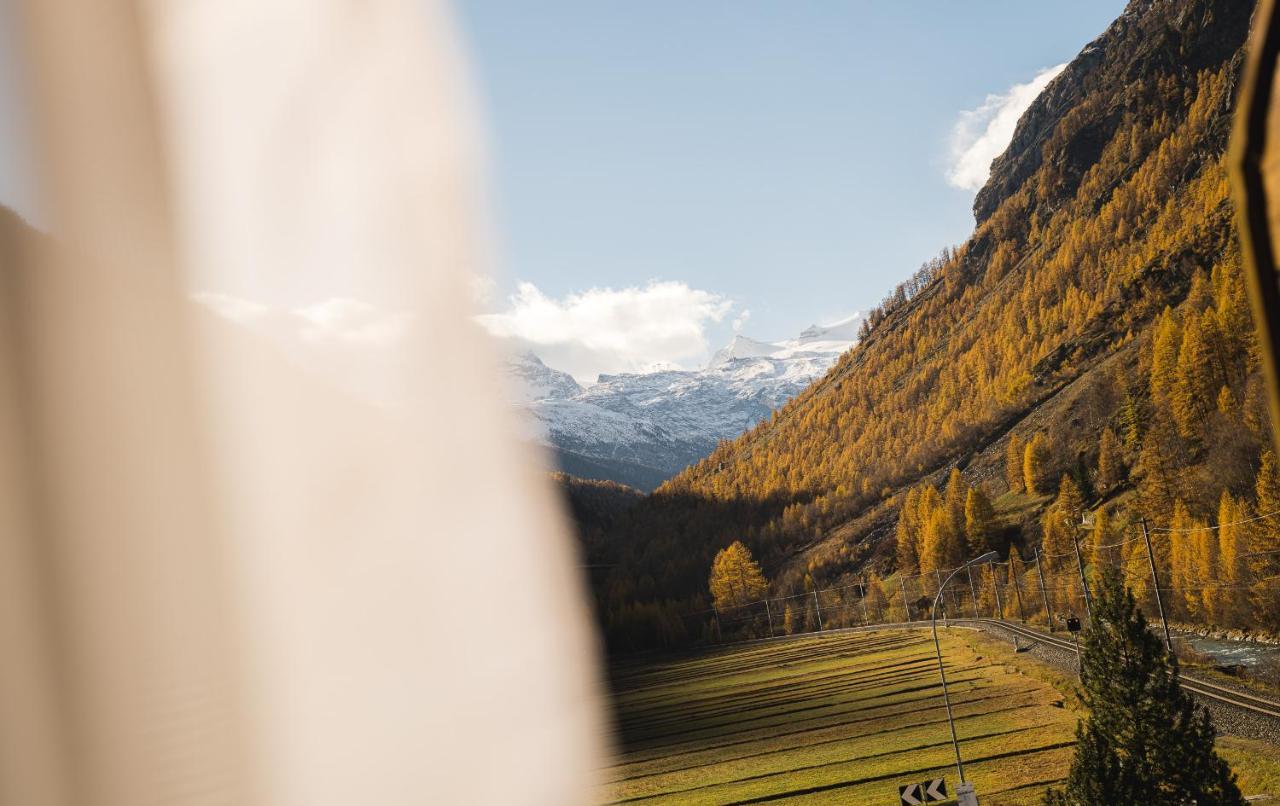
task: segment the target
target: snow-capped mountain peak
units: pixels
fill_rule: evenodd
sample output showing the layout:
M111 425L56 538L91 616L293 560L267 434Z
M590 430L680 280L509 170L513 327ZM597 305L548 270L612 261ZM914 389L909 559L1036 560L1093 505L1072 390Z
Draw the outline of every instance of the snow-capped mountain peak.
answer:
M530 350L507 358L505 364L508 376L513 382L509 384L509 394L513 402L520 404L527 404L545 400L558 400L569 399L582 392L582 388L570 374L546 366L537 355Z
M813 325L803 330L796 341L802 344L817 342L856 342L862 323L865 319L865 315L861 312L855 312L852 316L829 325Z
M523 385L527 391L512 396L530 417L537 439L556 449L561 467L572 475L610 479L648 490L709 453L721 439L732 438L747 430L821 376L855 343L861 316L855 316L830 326L809 328L797 338L776 343L759 341L740 335L718 352L704 370L656 369L650 372L601 375L596 383L583 389L567 374L548 367L530 352L509 360L508 366L517 386Z
M724 364L735 359L768 356L782 349L783 345L758 341L738 333L730 343L716 352L709 363L707 368L713 368Z
M864 318L860 312L831 325L812 325L801 332L798 337L780 342L764 342L737 334L730 344L716 352L708 365L708 369L719 367L737 359L767 357L787 359L806 353L833 354L837 356L849 349L856 343L859 329Z

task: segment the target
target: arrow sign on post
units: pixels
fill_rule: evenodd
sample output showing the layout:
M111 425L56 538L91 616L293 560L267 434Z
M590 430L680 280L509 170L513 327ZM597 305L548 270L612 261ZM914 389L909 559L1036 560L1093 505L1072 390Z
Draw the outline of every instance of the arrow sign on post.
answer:
M947 799L947 792L944 778L938 778L920 785L923 789L926 802L939 802Z
M899 786L900 802L905 806L921 806L926 803L946 801L947 797L947 791L944 777L916 784L910 784Z

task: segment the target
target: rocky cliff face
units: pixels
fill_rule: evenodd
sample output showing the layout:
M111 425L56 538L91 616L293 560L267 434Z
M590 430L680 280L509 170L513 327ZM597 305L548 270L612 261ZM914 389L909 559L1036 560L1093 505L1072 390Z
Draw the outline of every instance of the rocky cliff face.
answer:
M1237 57L1252 14L1253 4L1244 0L1179 2L1167 0L1133 0L1107 30L1088 45L1025 111L1005 152L993 161L990 179L975 198L973 209L979 225L992 214L1002 201L1022 189L1043 165L1049 171L1041 191L1049 204L1070 198L1127 115L1136 112L1149 99L1135 91L1135 78L1152 75L1189 76ZM1224 148L1228 131L1225 120L1205 146L1219 151ZM1071 114L1070 132L1057 131Z

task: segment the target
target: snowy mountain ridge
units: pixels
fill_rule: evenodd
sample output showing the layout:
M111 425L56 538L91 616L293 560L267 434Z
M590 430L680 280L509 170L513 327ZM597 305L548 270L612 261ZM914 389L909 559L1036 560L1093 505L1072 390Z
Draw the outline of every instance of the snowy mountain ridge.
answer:
M740 335L714 355L706 368L695 370L665 370L600 376L596 384L583 388L567 374L548 366L530 352L509 359L508 372L513 380L512 400L524 413L529 437L555 449L561 469L577 477L610 479L649 491L688 465L706 456L721 439L732 438L747 430L825 373L843 352L855 345L861 316L857 315L829 327L810 327L794 339L775 343L759 341Z

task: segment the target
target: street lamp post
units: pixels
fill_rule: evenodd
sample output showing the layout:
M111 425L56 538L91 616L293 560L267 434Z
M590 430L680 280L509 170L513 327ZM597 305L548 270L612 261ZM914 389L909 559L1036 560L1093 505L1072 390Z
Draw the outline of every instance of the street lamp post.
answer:
M960 784L965 784L964 769L951 707L937 629L936 620L938 602L947 585L956 574L975 565L982 565L992 562L998 558L998 551L989 551L954 570L940 586L938 592L935 597L931 613L932 631L941 681L944 700Z

